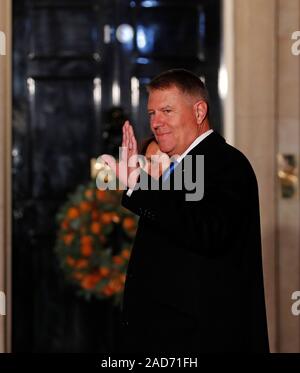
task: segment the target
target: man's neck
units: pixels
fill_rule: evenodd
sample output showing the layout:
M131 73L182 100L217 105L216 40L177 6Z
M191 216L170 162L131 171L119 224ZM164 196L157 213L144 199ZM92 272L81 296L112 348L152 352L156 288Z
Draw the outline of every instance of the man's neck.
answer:
M182 151L178 154L176 154L180 156L185 153L186 153L186 151L199 137L203 135L210 130L211 130L211 128L207 119L205 119L205 121L200 125L199 126L198 130L189 143L189 145Z
M213 130L209 128L207 131L201 133L189 146L177 159L179 163L185 156L187 154L202 141L213 132Z

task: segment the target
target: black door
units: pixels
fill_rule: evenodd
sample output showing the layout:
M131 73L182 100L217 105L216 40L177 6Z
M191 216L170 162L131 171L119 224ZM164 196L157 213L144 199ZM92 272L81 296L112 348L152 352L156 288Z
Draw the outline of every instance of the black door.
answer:
M145 86L153 76L166 69L180 67L190 69L204 78L211 94L213 123L218 130L222 129L218 89L218 73L220 57L220 0L150 1L104 0L13 0L14 33L13 152L13 326L13 352L108 352L116 350L118 343L118 327L119 309L113 306L110 300L102 301L93 299L88 302L76 295L73 288L65 282L53 250L56 234L55 214L70 192L78 185L90 180L90 159L104 152L116 154L120 143L121 125L125 118L131 118L138 140L149 133L146 111L146 93Z

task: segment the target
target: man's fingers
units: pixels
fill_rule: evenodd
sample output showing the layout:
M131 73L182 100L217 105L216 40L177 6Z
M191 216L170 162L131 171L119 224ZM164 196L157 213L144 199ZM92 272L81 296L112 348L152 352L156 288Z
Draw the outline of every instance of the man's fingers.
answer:
M123 144L121 144L125 147L128 147L128 134L127 125L127 121L126 121L123 126Z
M125 147L125 123L122 128L122 147Z
M132 149L132 145L131 132L131 126L128 120L127 123L127 127L126 125L127 134L128 144L128 148L131 152Z
M133 153L137 153L137 142L135 136L132 136L131 140L132 142L132 151Z
M134 128L130 125L129 124L129 129L128 129L130 141L130 150L134 153L138 152L137 151L137 144L133 129Z
M122 129L123 133L122 147L127 148L128 154L133 154L137 153L137 142L134 133L133 128L128 120L124 122L124 124Z

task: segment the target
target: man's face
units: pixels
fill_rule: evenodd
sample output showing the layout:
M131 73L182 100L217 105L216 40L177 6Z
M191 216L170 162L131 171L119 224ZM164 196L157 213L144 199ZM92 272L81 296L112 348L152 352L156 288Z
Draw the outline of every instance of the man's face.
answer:
M199 135L200 127L197 123L194 105L196 101L192 99L189 95L182 93L177 87L173 86L169 88L160 90L151 90L149 94L148 105L148 110L151 129L155 136L161 151L168 154L169 156L182 154Z

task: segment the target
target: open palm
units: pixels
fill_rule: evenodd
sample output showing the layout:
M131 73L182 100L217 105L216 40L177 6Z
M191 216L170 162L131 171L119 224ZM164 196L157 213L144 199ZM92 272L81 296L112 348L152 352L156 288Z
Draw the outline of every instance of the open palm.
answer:
M105 161L111 168L116 174L121 183L126 187L133 189L137 181L139 175L140 169L138 163L138 159L137 142L134 133L133 128L129 122L130 121L126 121L122 128L123 133L122 142L122 147L121 156L117 164L112 156L105 154L101 156L101 159Z

